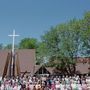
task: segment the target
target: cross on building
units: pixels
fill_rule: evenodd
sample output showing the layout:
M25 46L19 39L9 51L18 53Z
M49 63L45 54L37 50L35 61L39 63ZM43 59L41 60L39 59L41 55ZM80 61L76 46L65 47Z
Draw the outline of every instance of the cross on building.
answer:
M11 35L7 35L13 38L12 45L12 50L11 59L12 57L10 66L9 75L10 77L14 77L15 75L15 53L14 49L15 41L15 37L20 36L15 34L15 30L13 30L13 34Z
M15 30L13 30L13 34L12 35L8 35L8 36L13 37L12 48L12 54L14 54L14 49L15 41L15 37L20 36L15 34Z

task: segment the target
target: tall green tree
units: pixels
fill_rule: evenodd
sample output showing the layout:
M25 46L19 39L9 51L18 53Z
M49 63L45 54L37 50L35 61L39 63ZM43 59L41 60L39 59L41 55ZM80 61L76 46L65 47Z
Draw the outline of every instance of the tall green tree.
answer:
M75 51L75 46L73 42L73 34L74 34L73 30L71 30L73 31L69 30L68 25L64 24L60 25L55 28L51 28L51 30L45 34L45 37L44 35L43 40L46 44L48 49L47 49L48 51L47 52L50 57L49 56L50 61L50 63L52 59L54 62L58 62L59 63L55 63L54 66L59 69L63 68L62 69L62 71L66 71L68 73L73 73L71 72L75 71L75 67L74 65L73 58ZM73 70L71 70L71 69L73 65ZM49 64L53 65L51 63Z
M86 13L83 19L79 20L75 19L71 20L67 23L62 24L55 26L57 27L52 28L46 33L45 34L42 38L42 42L44 42L46 46L47 52L45 53L48 53L47 56L49 59L48 59L50 63L46 65L51 65L57 67L55 68L61 69L63 73L69 73L67 74L74 73L75 73L75 66L76 60L77 58L75 57L78 57L82 55L82 56L86 56L85 48L87 50L89 48L90 44L90 31L89 27L90 29L89 20L89 13ZM52 61L52 65L51 63ZM59 63L56 63L57 62Z

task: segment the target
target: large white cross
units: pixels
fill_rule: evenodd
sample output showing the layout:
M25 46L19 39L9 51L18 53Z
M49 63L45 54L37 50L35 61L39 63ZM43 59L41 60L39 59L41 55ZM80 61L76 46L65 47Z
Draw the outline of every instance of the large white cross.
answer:
M8 35L8 36L13 37L12 48L12 53L14 56L14 51L15 39L16 36L20 36L15 34L15 30L13 30L13 34L12 35Z

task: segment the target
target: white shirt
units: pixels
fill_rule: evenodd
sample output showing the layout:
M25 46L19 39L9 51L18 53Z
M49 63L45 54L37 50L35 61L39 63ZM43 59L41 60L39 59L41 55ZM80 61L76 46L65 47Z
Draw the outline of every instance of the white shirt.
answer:
M4 85L2 84L0 88L0 90L4 90Z

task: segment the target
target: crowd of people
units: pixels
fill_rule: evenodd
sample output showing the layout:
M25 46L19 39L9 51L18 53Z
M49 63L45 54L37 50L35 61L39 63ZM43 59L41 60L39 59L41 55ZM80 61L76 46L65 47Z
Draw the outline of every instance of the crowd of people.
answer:
M5 77L2 79L1 77L0 82L0 90L90 90L90 76L87 75L83 76L73 75L75 76L66 76L68 75L64 76L37 76L39 77L35 76L26 75L23 77L9 78Z

